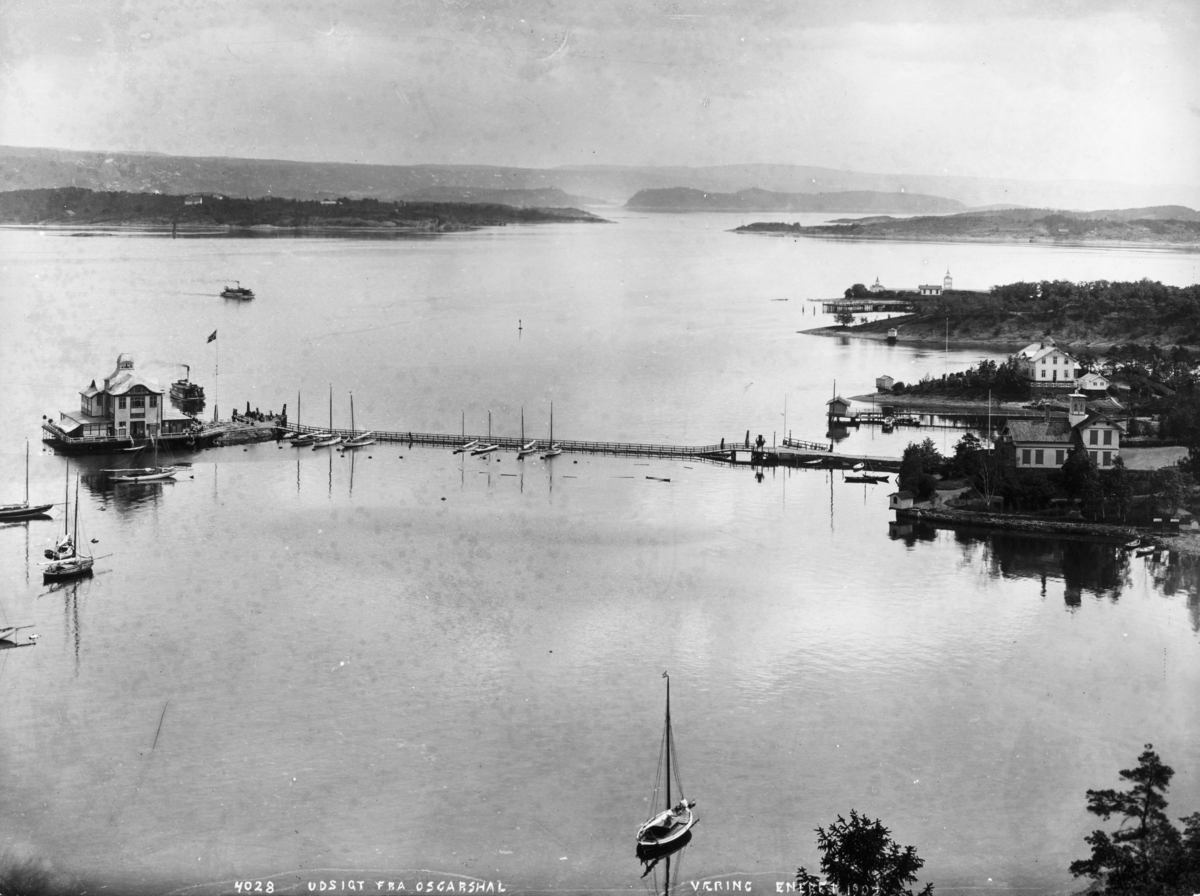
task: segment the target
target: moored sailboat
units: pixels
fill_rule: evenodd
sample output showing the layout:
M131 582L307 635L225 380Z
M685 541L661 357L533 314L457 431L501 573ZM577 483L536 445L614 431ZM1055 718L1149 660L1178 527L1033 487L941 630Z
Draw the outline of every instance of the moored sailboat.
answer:
M638 853L646 853L669 848L687 834L698 819L693 810L696 801L686 798L679 778L677 760L674 769L674 780L679 789L679 802L673 802L671 786L673 774L672 761L675 756L675 751L670 712L669 674L665 671L662 676L667 679L667 695L664 731L660 749L659 768L651 805L659 804L660 782L665 782L665 809L650 818L639 827L636 838Z
M561 447L554 442L553 433L553 405L551 402L550 415L550 430L549 447L545 453L541 455L542 459L550 459L563 453Z
M342 443L342 437L331 432L333 428L332 421L332 387L330 387L329 416L329 431L318 435L316 439L311 443L314 450L321 448L334 446Z
M25 463L25 497L23 502L19 504L12 504L0 506L0 522L16 521L25 520L44 515L54 504L31 505L29 501L29 446L27 440Z
M157 441L154 441L154 466L150 467L106 470L113 481L127 483L150 482L169 480L173 479L178 471L176 466L172 465L159 466L158 461Z
M499 450L499 445L491 442L491 414L489 410L488 439L486 445L478 445L470 451L472 456L477 456L486 455Z
M52 560L43 568L43 578L50 581L66 579L87 575L91 575L94 559L90 553L83 553L77 546L70 556ZM78 527L79 499L78 493L79 480L77 475L75 502L74 521L72 540L74 545L79 546Z
M528 442L525 441L524 421L523 406L521 412L521 440L517 455L518 460L522 459L526 456L536 452L537 440L532 440Z
M373 431L368 431L361 433L357 433L355 426L353 395L352 392L350 396L351 414L351 432L355 434L351 437L346 439L344 443L344 448L356 448L366 446L372 444L376 441Z

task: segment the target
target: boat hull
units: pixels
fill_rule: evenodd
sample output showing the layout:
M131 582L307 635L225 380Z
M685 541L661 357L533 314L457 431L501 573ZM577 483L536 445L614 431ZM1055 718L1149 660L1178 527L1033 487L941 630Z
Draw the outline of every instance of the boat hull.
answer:
M642 851L668 848L686 835L699 819L695 812L688 808L686 817L678 816L673 816L673 824L666 828L654 824L655 819L651 819L639 829L637 837L637 848Z
M0 507L0 522L27 520L45 515L55 505L48 504L44 505L12 505L5 507Z
M43 571L44 580L53 581L86 576L91 576L94 558L87 558L71 558L54 562L47 566Z

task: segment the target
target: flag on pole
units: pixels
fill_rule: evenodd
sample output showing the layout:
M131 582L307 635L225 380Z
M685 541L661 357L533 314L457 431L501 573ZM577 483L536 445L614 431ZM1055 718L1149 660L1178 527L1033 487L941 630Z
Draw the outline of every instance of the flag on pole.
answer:
M217 332L218 331L214 330L205 343L209 343L217 339Z

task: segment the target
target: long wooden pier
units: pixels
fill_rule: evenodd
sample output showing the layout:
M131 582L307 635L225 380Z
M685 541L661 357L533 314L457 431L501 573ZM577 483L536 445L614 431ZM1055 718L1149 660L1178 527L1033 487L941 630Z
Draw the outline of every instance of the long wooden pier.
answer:
M557 439L553 442L565 453L686 459L741 465L764 466L782 465L848 469L859 463L864 463L876 470L895 470L899 468L899 459L833 453L831 445L786 438L784 445L765 447L760 450L752 444L748 448L740 438L715 444L688 446L642 443ZM500 450L517 451L522 445L520 438L466 434L423 433L412 431L376 431L371 432L377 441L382 442L455 448L475 439L481 445L496 445ZM347 439L358 433L344 429L330 429L307 425L288 425L285 430L292 432L328 432ZM534 453L540 454L548 448L549 442L539 439Z

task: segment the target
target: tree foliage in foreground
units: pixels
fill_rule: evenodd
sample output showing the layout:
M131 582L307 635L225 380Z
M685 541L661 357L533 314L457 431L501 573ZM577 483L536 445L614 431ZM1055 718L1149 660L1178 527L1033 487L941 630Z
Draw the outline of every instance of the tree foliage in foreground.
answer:
M1181 833L1166 815L1167 802L1164 795L1175 772L1147 744L1135 768L1119 771L1120 777L1134 785L1125 791L1111 789L1087 791L1088 811L1106 820L1118 815L1123 821L1113 833L1098 829L1084 839L1092 848L1091 857L1072 862L1069 869L1073 875L1091 877L1095 882L1094 891L1105 896L1182 896L1200 891L1200 812L1182 819L1185 826Z
M910 886L917 881L916 874L924 864L913 846L902 847L892 839L890 831L878 820L871 819L851 810L849 822L840 815L829 827L816 829L818 847L822 855L820 865L824 878L812 874L804 867L798 868L796 880L797 889L806 896L833 896L838 893L857 896L914 896ZM931 896L934 886L928 883L917 896Z

